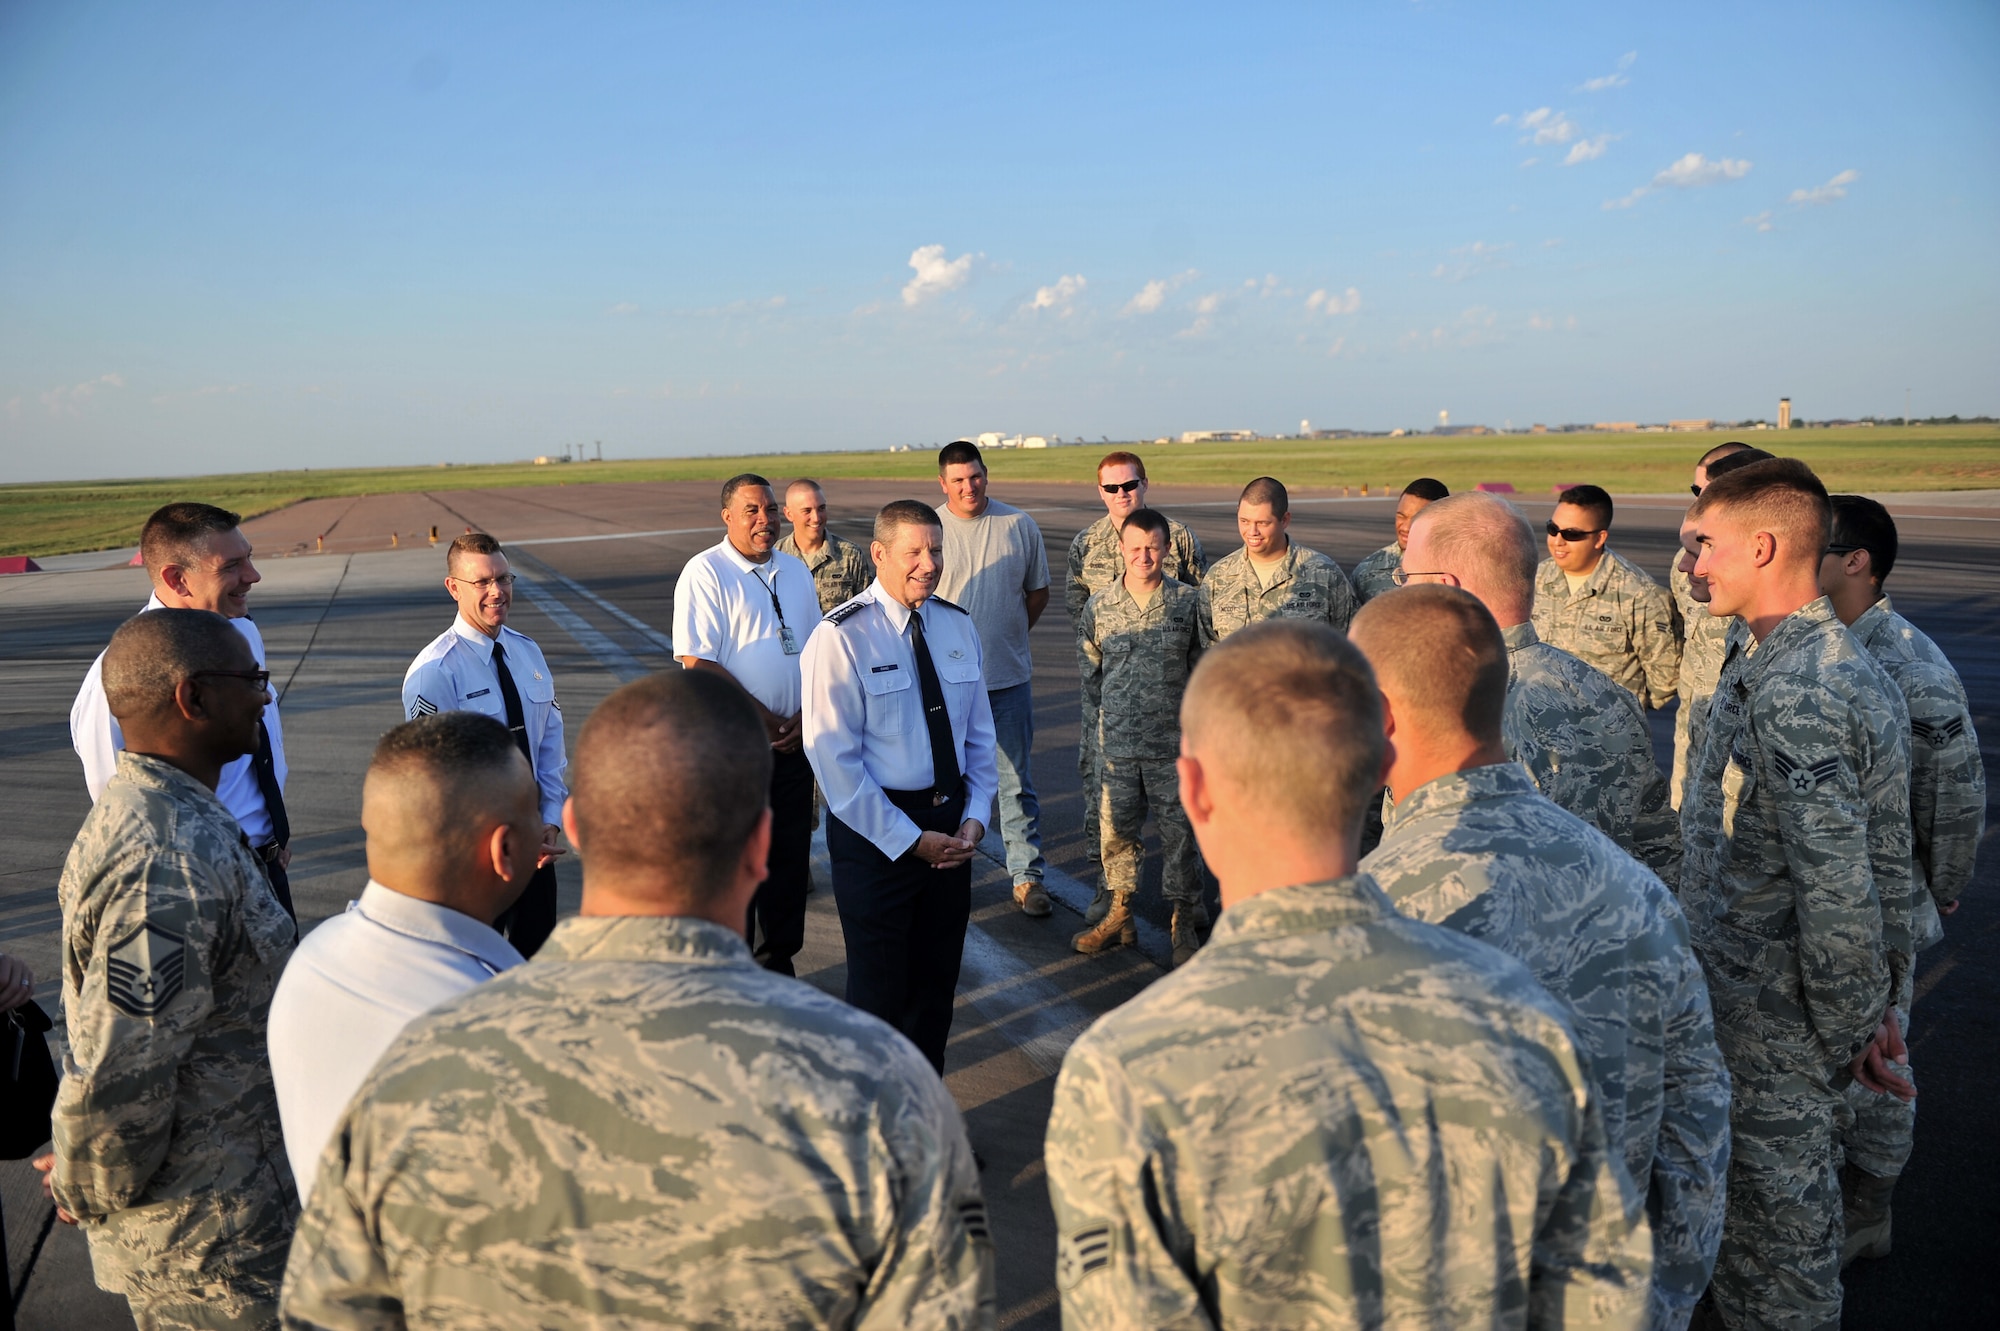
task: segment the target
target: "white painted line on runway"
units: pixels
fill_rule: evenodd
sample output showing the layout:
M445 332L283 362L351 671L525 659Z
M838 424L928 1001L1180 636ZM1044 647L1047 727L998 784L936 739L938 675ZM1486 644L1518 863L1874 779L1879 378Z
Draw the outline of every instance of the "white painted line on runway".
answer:
M508 548L553 544L581 543L698 534L713 534L716 529L714 523L700 528L655 530L596 534L579 536L538 538L510 540L506 543Z
M958 986L970 1004L996 1028L1005 1034L1045 1075L1056 1076L1069 1046L1094 1022L1095 1016L1069 998L1059 986L1026 966L981 927L973 923L966 931Z
M517 574L517 582L532 604L548 616L623 684L654 672L593 626L552 592L538 584L533 578Z
M538 559L529 555L539 575L560 583L567 591L588 601L636 631L649 642L669 656L674 656L671 638L655 629L644 621L616 606ZM515 546L526 542L516 542Z

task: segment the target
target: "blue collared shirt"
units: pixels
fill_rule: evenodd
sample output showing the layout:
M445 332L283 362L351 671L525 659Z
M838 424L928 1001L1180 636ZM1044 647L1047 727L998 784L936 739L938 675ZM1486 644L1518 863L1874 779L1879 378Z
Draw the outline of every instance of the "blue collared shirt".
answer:
M492 660L494 640L459 616L411 662L402 688L405 720L444 711L475 711L506 723L504 698ZM537 643L510 627L502 627L500 640L505 644L507 662L521 699L524 723L544 824L560 825L567 792L563 718L551 671Z
M441 1003L524 961L518 951L492 928L456 910L407 896L370 880L360 899L307 934L287 965L271 1003L267 1040L286 1147L302 1203L309 1196L321 1153L357 1088L408 1022Z

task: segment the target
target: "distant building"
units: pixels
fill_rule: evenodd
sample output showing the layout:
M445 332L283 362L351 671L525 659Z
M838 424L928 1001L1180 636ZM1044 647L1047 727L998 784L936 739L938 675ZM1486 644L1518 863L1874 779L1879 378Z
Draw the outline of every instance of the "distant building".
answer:
M1782 396L1779 402L1777 424L1776 429L1790 429L1792 424L1792 413L1791 398Z
M1045 449L1049 447L1049 440L1042 436L1026 436L1019 441L1019 446L1025 449Z
M1253 430L1214 430L1210 431L1187 431L1180 434L1180 442L1185 443L1210 442L1245 442L1257 440L1260 436Z
M977 435L975 441L980 449L985 450L997 448L1002 445L1003 436L1001 432L983 432Z
M568 455L540 455L533 459L533 465L540 466L568 463L572 460Z
M1440 425L1433 433L1439 436L1451 437L1466 436L1482 436L1495 433L1491 428L1483 425L1462 425L1458 426Z
M1596 431L1605 432L1637 432L1640 428L1638 423L1634 421L1624 421L1622 422L1596 422L1593 427Z
M1682 419L1669 421L1669 429L1676 431L1704 431L1713 430L1715 422L1711 417L1701 419Z
M1544 424L1531 424L1530 431L1531 434L1544 434L1548 433L1548 427Z

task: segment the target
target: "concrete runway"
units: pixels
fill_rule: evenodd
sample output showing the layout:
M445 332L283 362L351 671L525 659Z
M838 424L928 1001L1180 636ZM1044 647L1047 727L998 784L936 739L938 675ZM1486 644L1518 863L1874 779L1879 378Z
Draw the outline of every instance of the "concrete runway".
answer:
M563 485L527 490L454 491L309 502L247 523L265 580L251 598L285 710L298 904L307 926L342 910L366 879L358 785L375 737L399 719L399 684L410 657L449 623L440 552L427 543L434 524L444 541L470 526L507 541L522 576L513 623L545 648L572 731L618 683L669 664L672 586L685 559L721 538L710 484ZM1055 1327L1054 1234L1041 1165L1041 1138L1061 1052L1087 1024L1156 979L1166 955L1157 861L1150 857L1140 903L1147 922L1138 950L1087 960L1067 949L1088 892L1076 760L1078 671L1060 587L1069 539L1103 511L1086 485L1008 484L998 458L993 495L1031 511L1044 530L1057 591L1034 638L1037 736L1033 764L1058 910L1051 920L1029 921L1012 908L1003 866L989 860L980 871L946 1079L989 1166L983 1178L998 1243L1003 1327ZM1898 1194L1896 1254L1850 1271L1847 1326L2000 1324L2000 1297L1977 1272L2000 1225L2000 1141L1980 1112L2000 1096L2000 982L1989 959L2000 919L1991 832L1976 885L1941 945L1921 958L1912 1048L1924 1105L1916 1153ZM0 946L34 966L43 1006L58 1016L60 922L53 888L88 799L68 735L67 710L90 660L147 595L144 573L77 556L59 572L0 579L0 777L13 831L0 881ZM1992 774L2000 778L2000 494L1885 496L1902 525L1903 553L1889 587L1899 607L1936 638L1964 674ZM130 1327L123 1301L94 1290L81 1237L59 1226L43 1235L46 1213L25 1164L0 1163L8 1265L24 1328ZM1393 499L1297 494L1292 536L1349 567L1390 538ZM1615 545L1663 580L1686 499L1662 495L1622 502ZM1151 500L1192 526L1213 558L1235 548L1234 490L1156 487ZM837 531L863 540L875 508L893 497L938 498L906 483L845 481L827 484ZM845 976L830 891L816 890L801 975L837 994ZM565 912L576 907L579 870L566 858L559 872ZM1670 751L1671 714L1655 717L1655 740ZM1522 497L1538 523L1551 501Z

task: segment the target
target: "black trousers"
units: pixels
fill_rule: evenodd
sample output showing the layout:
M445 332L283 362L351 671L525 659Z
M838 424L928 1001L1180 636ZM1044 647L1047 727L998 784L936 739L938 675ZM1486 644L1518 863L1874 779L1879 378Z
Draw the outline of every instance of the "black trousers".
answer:
M892 861L858 833L829 814L827 832L834 890L847 953L847 1002L895 1026L942 1074L970 906L971 863L940 871L909 852ZM963 818L963 796L931 809L905 809L923 830L955 834Z
M747 932L756 961L767 970L788 976L795 975L793 959L802 948L805 931L806 904L809 888L815 788L813 772L803 751L794 754L776 753L769 797L773 815L772 837L767 866L767 876L752 900Z
M263 868L274 895L281 906L292 919L296 927L297 916L290 888L288 872L281 864L258 855L258 859Z
M547 939L555 926L557 914L557 883L555 866L553 862L535 871L527 887L515 904L497 918L494 926L525 958L532 957Z

